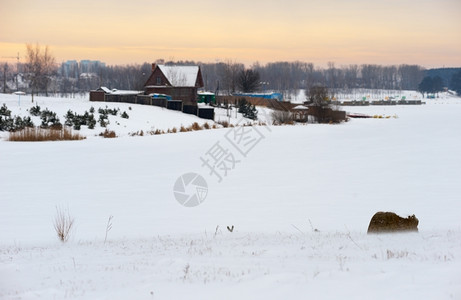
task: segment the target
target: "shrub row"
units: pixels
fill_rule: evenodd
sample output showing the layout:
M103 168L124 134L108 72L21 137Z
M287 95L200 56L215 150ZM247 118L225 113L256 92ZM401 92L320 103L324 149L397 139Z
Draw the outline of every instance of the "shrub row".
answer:
M23 129L27 127L34 127L34 125L30 117L24 117L22 118L18 116L11 116L11 112L12 111L7 108L6 104L3 104L0 108L0 131L10 131L10 132L19 130Z
M85 111L82 115L77 114L69 110L65 116L65 125L73 127L76 130L80 130L82 125L88 126L89 129L94 129L97 122L94 116L95 111L94 107L90 107L89 112ZM55 113L50 111L46 109L42 112L40 105L34 105L28 112L33 116L40 116L42 120L41 128L48 128L52 127L57 128L63 127ZM108 115L113 115L115 116L119 113L120 109L118 108L111 109L106 106L106 108L99 108L98 112L100 115L98 121L101 127L106 127L109 123ZM8 117L11 113L4 104L0 109L0 114L8 115ZM124 111L121 115L122 119L123 118L129 119L129 115Z
M120 108L115 109L111 109L106 106L106 108L105 109L101 108L98 109L98 113L104 115L110 115L108 114L115 116L117 115L120 110L118 109Z
M82 125L86 125L90 129L94 129L95 125L96 125L96 121L93 113L90 113L86 111L83 115L80 115L75 113L70 110L69 110L65 116L66 122L65 120L65 125L67 126L71 126L76 130L80 130Z
M27 127L34 127L34 125L30 117L27 116L22 118L18 116L10 117L12 116L6 116L0 115L0 131L10 131L10 132L14 131L21 130Z

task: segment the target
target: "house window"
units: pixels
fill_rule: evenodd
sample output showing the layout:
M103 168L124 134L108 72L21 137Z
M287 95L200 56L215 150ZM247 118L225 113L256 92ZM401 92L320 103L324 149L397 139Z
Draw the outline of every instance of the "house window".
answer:
M156 80L156 85L161 85L161 81L162 83L161 77L157 77Z

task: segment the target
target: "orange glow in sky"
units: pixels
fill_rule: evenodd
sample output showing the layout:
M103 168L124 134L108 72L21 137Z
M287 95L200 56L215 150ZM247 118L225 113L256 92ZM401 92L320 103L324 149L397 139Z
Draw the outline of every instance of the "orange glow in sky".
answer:
M23 58L26 43L36 43L49 46L57 61L90 59L103 61L109 64L126 64L150 62L160 58L178 60L193 60L207 62L232 60L244 63L299 60L325 66L330 60L338 65L370 63L387 65L392 64L417 64L427 67L461 67L461 0L388 0L384 1L360 0L195 0L171 0L167 1L149 0L120 1L116 0L84 0L74 1L52 0L0 0L0 61L13 61L18 52Z

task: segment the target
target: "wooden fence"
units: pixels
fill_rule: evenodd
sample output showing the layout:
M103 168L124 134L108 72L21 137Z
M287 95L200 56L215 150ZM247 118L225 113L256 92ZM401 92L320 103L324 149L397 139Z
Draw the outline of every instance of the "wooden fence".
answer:
M195 115L201 118L205 119L214 120L214 108L209 107L205 108L200 108L196 105L187 104L183 104L183 100L169 100L158 98L152 98L151 96L138 94L139 95L128 94L130 95L116 94L107 94L102 91L90 91L90 101L99 102L105 102L128 103L161 107L166 108L172 110L180 111L184 113Z

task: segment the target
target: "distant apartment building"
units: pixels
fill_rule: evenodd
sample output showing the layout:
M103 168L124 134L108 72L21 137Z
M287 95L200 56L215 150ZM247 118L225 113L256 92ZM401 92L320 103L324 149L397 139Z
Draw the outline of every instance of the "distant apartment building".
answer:
M61 75L67 78L78 78L79 74L79 69L78 62L75 60L69 60L67 61L62 63L61 66Z
M98 73L99 69L105 67L105 63L95 60L81 60L80 63L79 68L80 66L80 73Z
M75 60L69 60L62 63L60 71L61 75L67 78L79 78L83 74L98 74L101 68L105 68L106 64L97 60L81 60L79 63Z

